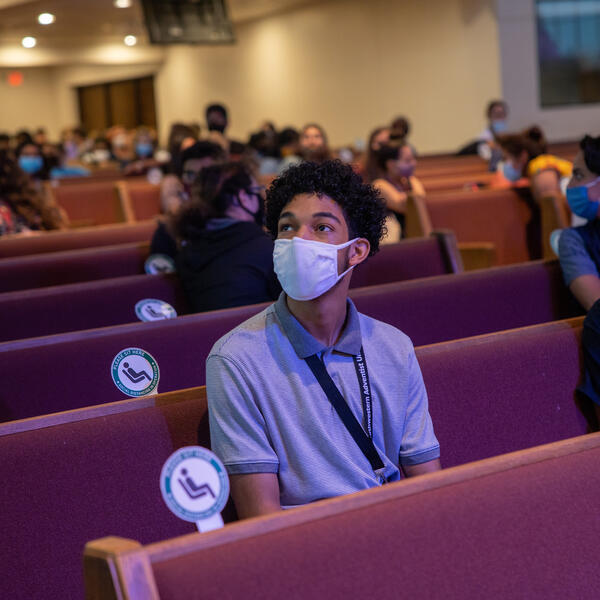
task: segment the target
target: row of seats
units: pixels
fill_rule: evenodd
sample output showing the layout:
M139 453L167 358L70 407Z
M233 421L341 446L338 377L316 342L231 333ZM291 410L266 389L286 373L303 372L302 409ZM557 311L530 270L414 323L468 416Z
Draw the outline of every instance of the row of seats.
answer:
M389 600L405 597L438 600L457 598L464 600L523 598L530 600L562 600L566 598L597 598L600 592L594 561L588 558L597 552L600 527L593 513L600 487L600 475L596 465L600 457L600 433L475 463L458 470L442 471L420 479L341 498L323 501L292 514L271 516L201 536L186 536L144 546L132 540L109 538L87 544L84 561L87 597L100 598L117 589L120 597L176 600L219 597L302 600L308 596L329 598L368 597Z
M159 390L168 391L201 385L205 382L204 362L212 346L221 336L264 308L264 304L185 316L175 319L148 323L144 322L0 343L0 362L3 366L3 383L0 393L0 420L5 421L120 399L122 395L112 382L109 367L115 355L126 347L139 347L150 353L158 362L160 370ZM581 314L581 308L573 302L561 279L560 268L556 262L531 262L526 264L353 289L350 294L359 311L397 327L409 335L416 346L566 318ZM110 286L92 307L100 311L104 300L112 307ZM134 299L122 305L122 311L130 316Z
M408 237L421 237L440 227L453 231L459 243L466 267L512 264L540 258L554 258L555 254L549 243L550 235L553 230L569 226L570 219L564 198L546 197L538 203L533 201L529 188L451 192L437 194L428 194L425 198L409 197L406 213L406 233Z
M0 525L9 544L2 544L0 570L5 597L82 597L81 552L86 541L116 534L148 544L193 531L193 524L178 521L163 504L158 485L161 466L174 449L190 444L210 445L204 387L151 397L123 401L0 425L0 479L5 482ZM581 371L579 346L582 318L416 348L429 396L430 409L442 450L445 468L584 434L595 424L587 421L587 407L578 408L573 393ZM423 502L422 510L410 517L400 508L398 512L406 528L425 540L433 553L437 543L430 535L452 535L453 527L437 529L438 510ZM194 569L179 573L183 582L199 573L203 578L213 567L210 552L196 561ZM388 542L382 548L410 547L413 534L393 535L383 526ZM237 541L229 550L238 564L227 562L232 578L246 563L238 553ZM562 477L572 477L572 469L567 473L553 469L553 478L545 493L552 498ZM316 529L285 543L295 547L304 539L320 539L324 534L315 523ZM352 539L364 536L358 519L347 530ZM401 494L403 483L368 493ZM211 536L232 535L237 530L227 528L221 533L190 537L192 543ZM283 516L293 520L318 504ZM251 577L273 572L263 564ZM343 501L329 516L345 514ZM456 502L467 501L468 493L456 495ZM261 531L265 534L269 528L262 519ZM435 561L436 569L445 569L443 562ZM231 590L224 597L241 597ZM312 561L314 545L306 558ZM442 475L452 479L453 470ZM586 517L593 519L592 509Z
M47 183L45 187L45 192L49 199L62 208L69 218L71 227L102 225L113 223L143 221L153 218L161 213L160 198L160 186L142 180L140 181L104 181L74 185L58 186Z
M133 308L136 302L144 298L156 298L170 303L180 315L189 312L178 278L159 275L151 278L141 275L149 250L147 244L138 243L118 246L29 256L0 262L0 287L14 287L17 291L0 293L0 312L12 316L0 333L0 341L45 335L80 329L85 329L130 322L136 320ZM462 271L462 266L454 238L448 234L439 233L429 237L404 241L383 247L377 255L355 269L351 283L352 287L370 286ZM42 286L51 282L62 285ZM70 283L81 279L84 283Z
M23 290L139 274L144 273L144 263L150 254L150 245L147 241L124 244L47 253L0 259L0 292ZM382 248L380 252L355 270L352 282L353 287L378 284L392 281L462 271L462 264L453 235L449 233L435 232L428 238L408 240Z

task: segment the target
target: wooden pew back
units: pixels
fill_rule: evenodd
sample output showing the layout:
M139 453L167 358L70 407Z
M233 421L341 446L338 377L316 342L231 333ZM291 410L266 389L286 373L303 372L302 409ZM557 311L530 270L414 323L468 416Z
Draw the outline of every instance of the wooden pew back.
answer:
M138 548L131 540L99 540L86 545L84 563L88 598L110 597L107 584L101 597L93 583L110 580L119 597L157 599L244 597L303 599L308 596L333 598L370 597L393 600L401 596L436 600L523 597L534 599L591 598L598 594L595 562L585 559L597 551L600 522L594 511L600 489L600 433L483 461L336 499L326 500L295 510L235 524L207 534L194 534Z

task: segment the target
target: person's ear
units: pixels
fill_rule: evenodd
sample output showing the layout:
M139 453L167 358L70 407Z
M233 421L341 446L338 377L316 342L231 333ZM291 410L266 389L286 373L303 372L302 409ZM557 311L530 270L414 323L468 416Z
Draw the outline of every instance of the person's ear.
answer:
M358 238L350 247L348 258L348 262L349 266L353 266L358 265L366 260L369 255L370 251L370 242L365 238Z

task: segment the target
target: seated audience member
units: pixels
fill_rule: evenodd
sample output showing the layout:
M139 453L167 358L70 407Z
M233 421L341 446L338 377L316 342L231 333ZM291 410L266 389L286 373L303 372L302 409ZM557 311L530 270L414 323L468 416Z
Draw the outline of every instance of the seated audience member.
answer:
M267 176L277 174L280 162L280 156L278 143L276 134L270 131L260 130L250 136L247 146L253 153L252 159L258 163L258 174Z
M267 227L275 240L274 265L283 290L277 302L224 336L215 344L207 360L207 388L212 446L229 472L232 496L240 518L256 516L378 486L401 478L401 471L408 477L440 469L439 448L428 411L428 399L411 341L400 330L361 314L347 297L352 269L377 252L385 218L385 207L376 190L363 182L350 166L334 160L319 164L308 162L293 166L273 182L267 193Z
M32 142L26 142L21 144L16 148L15 153L19 166L24 172L28 174L33 181L37 182L49 179L49 174L47 166L39 146Z
M410 123L406 117L400 116L393 120L390 126L390 135L391 139L398 140L407 140L408 136L410 132Z
M78 164L68 164L62 146L46 143L41 149L44 160L45 167L49 172L50 179L61 179L71 177L85 177L91 174L90 170Z
M79 160L79 159L84 153L88 151L91 144L87 139L87 135L84 129L80 127L65 129L61 135L61 140L65 156L67 162Z
M222 147L212 142L202 140L195 143L182 152L179 162L179 173L167 175L161 183L161 209L164 214L172 216L183 207L189 203L193 184L201 170L206 167L226 161L226 155ZM176 242L165 221L161 219L151 241L151 254L165 254L175 259L178 251Z
M49 141L46 130L40 126L35 132L33 136L33 140L38 146L42 147L46 144L49 144Z
M169 164L166 168L166 172L170 174L179 172L181 168L180 161L181 153L187 148L193 145L198 139L195 129L182 123L174 123L171 127L168 138L167 144L167 148L170 158Z
M576 298L588 313L584 321L582 340L584 363L584 381L578 388L578 392L593 402L597 417L600 423L600 218L600 137L585 136L580 144L580 150L574 160L572 177L567 188L567 199L572 212L588 221L586 225L562 230L559 241L559 257L565 281Z
M331 158L331 152L328 145L327 135L324 130L320 125L312 123L304 126L300 134L299 147L300 155L303 160L321 163Z
M281 174L286 169L293 164L297 164L302 161L302 160L299 154L299 144L300 136L297 130L290 127L286 127L280 131L278 137L279 151L281 156L281 160L279 164L277 174Z
M99 168L109 168L116 165L116 163L111 151L110 141L104 137L96 137L90 150L82 155L81 159L84 164Z
M49 204L45 197L36 190L29 177L6 152L0 152L0 236L9 234L26 233L34 231L67 228L67 216L56 206Z
M378 170L384 175L371 183L380 193L385 201L388 212L388 217L386 223L387 233L382 243L391 243L399 241L404 223L404 216L409 192L418 196L425 196L425 191L423 185L414 175L416 161L411 146L405 141L395 142L390 140L390 143L381 147L376 154Z
M240 162L209 166L201 170L192 189L192 200L173 219L173 229L181 246L176 260L177 270L192 310L199 312L259 303L274 300L281 290L273 270L273 242L263 229L264 203L262 192L248 167Z
M538 200L546 196L561 196L561 180L570 178L572 170L572 164L568 161L546 153L547 145L543 132L537 126L533 126L518 134L510 134L498 137L498 142L504 154L504 161L502 169L502 176L512 185L530 185L534 199Z
M376 127L371 133L368 140L365 160L364 173L364 177L367 182L370 183L379 178L383 178L385 174L378 166L377 152L380 150L383 145L389 144L390 140L390 127Z
M228 113L226 107L222 104L217 103L207 106L205 113L209 140L222 146L225 151L229 154L232 159L240 157L243 153L245 149L245 145L238 141L229 139L226 135L226 131L229 124Z
M488 162L490 171L494 172L498 164L502 159L502 152L497 142L498 136L503 135L507 130L508 104L502 100L493 100L488 103L485 113L487 123L486 128L481 132L475 141L469 143L459 150L458 155L474 155L478 154L482 159Z
M10 149L10 137L8 134L4 133L0 133L0 152L9 151Z
M498 137L505 134L507 130L508 107L507 103L502 100L493 100L488 105L486 110L487 126L481 133L478 138L477 152L479 156L488 162L490 171L495 171L499 162L502 160L502 151L497 142Z
M155 145L156 141L155 136L150 130L144 127L140 127L137 131L134 138L134 149L135 157L130 163L126 165L123 171L125 175L144 175L151 169L155 169L161 167L161 162L155 154Z
M17 132L14 137L15 141L15 146L20 146L24 144L35 144L33 137L28 130L22 129Z
M600 298L600 220L598 219L600 207L600 137L594 138L586 135L580 143L580 150L574 159L572 176L567 187L567 201L573 213L587 220L587 225L563 230L559 240L559 257L565 281L574 295L587 312Z
M226 154L222 147L210 141L202 140L196 142L182 151L177 161L176 172L164 178L161 184L161 207L163 212L174 214L181 206L189 201L190 197L191 187L201 169L207 166L226 161Z
M110 140L112 154L118 162L121 168L124 169L130 163L135 160L135 153L132 133L128 131L124 128L119 126L116 126L109 129L106 133L106 137Z

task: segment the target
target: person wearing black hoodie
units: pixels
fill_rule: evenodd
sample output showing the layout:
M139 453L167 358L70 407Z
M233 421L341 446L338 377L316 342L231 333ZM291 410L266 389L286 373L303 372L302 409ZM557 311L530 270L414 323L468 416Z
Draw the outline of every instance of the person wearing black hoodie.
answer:
M176 261L177 271L193 312L200 312L271 301L277 298L281 289L273 269L273 241L263 229L264 203L262 192L248 168L240 162L209 166L201 171L192 189L192 202L174 217L172 227L179 242L180 249Z

